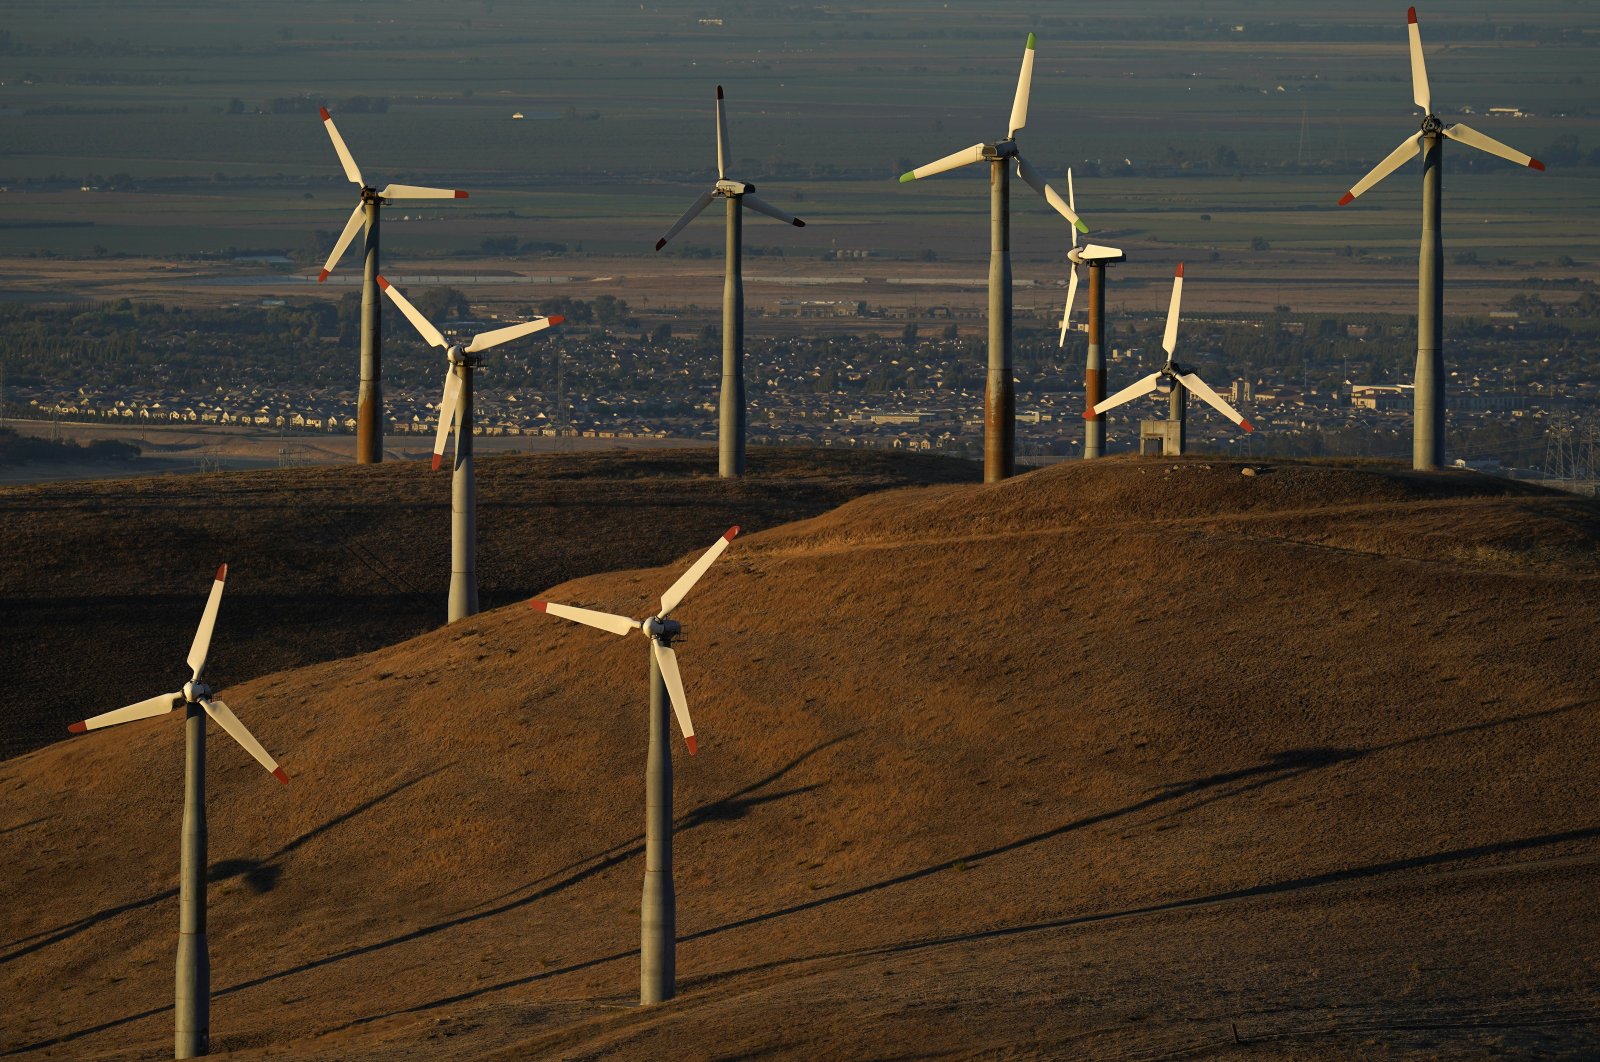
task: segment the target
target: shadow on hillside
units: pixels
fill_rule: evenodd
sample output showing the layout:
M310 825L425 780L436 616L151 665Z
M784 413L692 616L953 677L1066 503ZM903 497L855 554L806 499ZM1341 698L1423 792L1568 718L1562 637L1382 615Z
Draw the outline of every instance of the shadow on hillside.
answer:
M276 862L315 838L345 823L443 769L439 767L395 786L302 834L262 859L234 859L215 862L208 867L207 882L214 883L240 878L256 893L264 893L275 887L282 869ZM178 895L178 888L172 888L155 894L106 908L63 925L13 940L8 946L16 949L0 956L0 966L69 938L111 918L174 898Z
M1204 793L1200 799L1160 816L1165 818L1331 766L1406 747L1572 712L1596 702L1587 701L1456 727L1360 749L1317 748L1281 751L1261 764L1176 783L1126 807L1089 816L1034 835L865 885L678 937L680 943L707 938L919 880L972 862L1012 852L1074 831ZM699 978L687 983L700 983L823 958L854 954L874 954L1074 925L1290 891L1506 852L1515 852L1600 835L1599 827L1461 849L1381 863L1126 911L1077 916L1043 923L867 949L850 949L788 958ZM421 1012L638 956L638 949L631 949L486 986L383 1014L356 1019L331 1031L353 1027L402 1013Z
M378 942L357 947L233 985L216 993L223 996L324 966L373 953L480 920L513 911L560 892L644 853L644 834L638 834L604 851L574 862L520 888L463 913ZM812 791L820 787L813 785L765 793L760 792L824 749L854 737L853 732L827 741L798 756L770 774L728 796L694 809L676 820L674 832L679 834L710 822L741 818L758 806Z
M1584 701L1405 738L1363 749L1310 748L1277 752L1264 763L1173 784L1142 800L999 845L812 900L739 919L677 938L682 943L717 936L909 883L974 862L1014 852L1066 834L1201 794L1201 799L1162 815L1163 819L1318 770L1410 746L1568 713L1597 703ZM889 954L994 939L1278 894L1600 837L1600 826L1455 849L1110 912L1078 915L1036 923L909 941L870 948L850 948L786 958L694 978L681 983L702 984L796 964L849 955ZM230 986L213 994L227 995L411 941L470 922L514 910L580 882L643 852L642 834L597 855L572 864L518 890L520 898ZM323 1032L337 1032L401 1014L421 1012L579 972L638 956L637 947L488 985L392 1011L360 1017ZM812 786L759 797L752 796L821 750L850 738L850 733L816 747L730 797L703 806L679 819L682 830L731 814L736 818L755 806L818 787ZM3 1052L10 1055L58 1045L171 1010L169 1005ZM540 888L560 873L569 876Z

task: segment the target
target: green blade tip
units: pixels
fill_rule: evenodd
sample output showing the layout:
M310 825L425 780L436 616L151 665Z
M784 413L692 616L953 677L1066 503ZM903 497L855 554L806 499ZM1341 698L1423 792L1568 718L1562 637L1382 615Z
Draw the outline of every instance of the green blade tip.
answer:
M1080 218L1075 224L1076 229L1081 233L1087 235L1090 231Z
M907 183L916 179L914 171L908 171L899 177L899 183Z
M1026 46L1027 50L1036 50L1036 38L1034 33L1030 32L1027 39Z

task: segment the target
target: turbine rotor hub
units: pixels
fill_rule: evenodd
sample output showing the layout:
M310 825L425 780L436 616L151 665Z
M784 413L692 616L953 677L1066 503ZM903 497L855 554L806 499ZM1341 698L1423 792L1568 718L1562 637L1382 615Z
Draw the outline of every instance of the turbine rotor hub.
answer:
M682 633L682 626L678 621L657 617L651 617L643 622L642 627L644 631L649 637L665 646L669 646Z
M197 703L202 700L210 698L213 692L210 687L201 682L192 681L185 683L182 692L187 703Z
M1421 125L1421 130L1424 136L1435 136L1440 134L1444 127L1442 122L1438 117L1429 112L1423 119Z

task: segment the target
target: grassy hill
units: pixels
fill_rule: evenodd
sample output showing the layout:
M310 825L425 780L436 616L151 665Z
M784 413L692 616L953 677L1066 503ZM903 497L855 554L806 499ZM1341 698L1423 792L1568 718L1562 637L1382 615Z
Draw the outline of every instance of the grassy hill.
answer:
M1597 876L1600 505L1470 474L1423 475L1375 467L1272 465L1249 477L1231 462L1115 459L1058 466L997 485L947 485L868 495L815 518L740 537L682 607L681 661L701 741L700 756L677 759L680 998L645 1011L636 999L644 750L644 646L513 606L361 656L262 676L231 687L228 700L295 778L281 789L223 736L211 739L213 1028L220 1048L242 1058L1282 1058L1593 1057L1600 1049ZM0 889L8 898L0 971L8 1018L0 1051L41 1058L159 1057L169 1051L182 729L165 717L61 743L0 763ZM551 599L637 615L676 576L697 540L673 564L579 578L550 589Z
M7 676L0 702L0 756L10 756L65 737L65 723L177 685L188 676L182 665L217 564L230 563L228 590L207 678L218 688L287 668L368 651L444 625L450 562L450 475L417 461L361 467L342 466L0 488L0 674ZM809 449L755 449L749 477L734 483L716 479L714 454L674 451L478 458L480 598L485 609L503 605L579 575L667 562L740 522L753 531L824 512L861 493L912 484L982 478L975 466L952 459Z

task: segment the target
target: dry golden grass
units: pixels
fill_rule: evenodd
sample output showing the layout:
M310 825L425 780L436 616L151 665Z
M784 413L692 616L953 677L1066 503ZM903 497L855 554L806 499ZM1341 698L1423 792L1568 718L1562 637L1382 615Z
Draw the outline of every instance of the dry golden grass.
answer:
M680 998L659 1008L636 1008L645 646L511 606L373 653L252 679L228 698L296 779L283 791L223 737L211 741L213 1024L220 1048L243 1058L1274 1058L1592 1057L1600 1049L1597 881L1597 505L1471 475L1418 475L1380 467L1272 466L1249 478L1230 462L1112 460L1062 465L995 485L933 486L866 496L819 517L739 538L677 614L702 753L677 759ZM169 1049L181 728L158 718L50 747L0 765L7 916L0 965L6 1048L26 1058L158 1058ZM551 599L639 614L699 546L665 567L586 577L551 588Z

